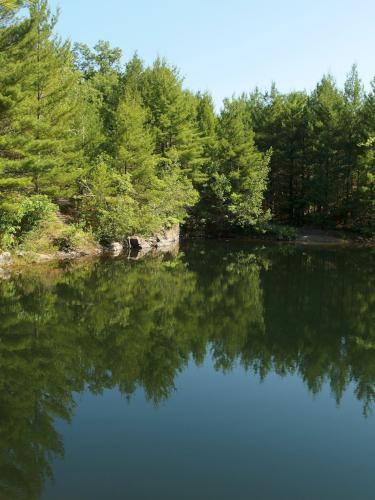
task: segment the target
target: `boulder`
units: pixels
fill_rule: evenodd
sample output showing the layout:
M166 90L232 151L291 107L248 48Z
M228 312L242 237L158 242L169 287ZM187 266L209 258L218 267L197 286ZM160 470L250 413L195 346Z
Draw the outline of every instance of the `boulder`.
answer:
M9 265L12 263L12 258L10 253L8 252L2 252L4 253L0 253L0 266L4 266Z
M0 268L0 280L7 280L11 278L11 272L9 270Z
M176 225L171 228L163 230L148 238L143 237L136 235L130 236L128 239L128 244L130 248L137 249L142 249L157 248L165 246L169 246L174 244L178 242L180 237L180 230L179 225Z
M33 254L29 254L32 256L30 257L33 263L41 263L48 262L52 261L56 259L57 254L44 254L37 253Z
M149 249L157 246L157 241L155 237L145 238L137 235L133 235L128 238L128 244L131 249Z
M179 241L180 237L180 229L179 225L176 225L168 229L165 229L156 235L157 242L157 246L159 247L173 244Z
M105 251L109 253L114 256L117 256L123 253L124 249L124 247L122 243L118 242L112 242L107 246L105 247Z

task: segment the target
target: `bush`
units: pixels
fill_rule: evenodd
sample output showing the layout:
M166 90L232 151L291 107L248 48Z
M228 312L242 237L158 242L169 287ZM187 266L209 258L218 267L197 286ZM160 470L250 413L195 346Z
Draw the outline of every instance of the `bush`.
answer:
M83 193L81 199L81 219L86 227L93 232L96 238L100 241L106 241L123 240L132 232L133 228L137 226L137 220L135 212L136 208L136 203L134 199L134 191L129 174L121 176L107 167L105 161L100 161L89 173L88 178L82 181L83 185Z
M43 195L34 195L34 196L22 198L13 203L5 202L0 206L0 248L8 249L20 243L29 232L37 228L40 224L54 216L57 213L58 207L50 201L48 197Z
M261 233L266 234L275 235L278 240L283 241L292 241L296 239L297 235L297 231L294 227L272 224L267 224L260 227L259 229Z
M75 251L82 251L86 252L97 247L93 237L90 233L85 232L81 227L73 224L67 224L55 214L53 216L39 224L37 228L27 233L20 247L23 251L34 253L54 253L58 251L68 252Z
M187 207L195 204L198 200L198 195L191 182L177 166L170 166L158 177L150 175L148 190L140 189L130 174L119 174L107 165L106 160L102 158L88 173L87 178L82 180L81 217L86 227L90 229L99 241L122 241L130 235L135 233L149 235L166 227L170 227L183 221L187 214Z

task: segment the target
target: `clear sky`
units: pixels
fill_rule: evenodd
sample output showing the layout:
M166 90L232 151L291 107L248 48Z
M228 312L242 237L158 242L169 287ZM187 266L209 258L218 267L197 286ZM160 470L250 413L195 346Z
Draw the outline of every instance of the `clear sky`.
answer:
M51 6L61 8L58 30L65 37L92 45L99 39L109 40L111 44L122 48L126 60L136 51L149 64L158 54L179 67L188 87L194 90L209 90L218 105L224 97L250 90L257 85L263 89L268 87L273 80L282 91L297 89L311 89L324 73L331 72L341 85L352 63L357 63L363 80L366 86L375 75L375 0L132 0L51 0Z

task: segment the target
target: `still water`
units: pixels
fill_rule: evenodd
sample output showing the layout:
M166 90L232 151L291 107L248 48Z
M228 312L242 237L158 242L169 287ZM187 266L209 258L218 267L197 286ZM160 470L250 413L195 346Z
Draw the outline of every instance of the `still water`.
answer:
M123 258L74 263L67 267L32 268L6 281L0 281L0 500L123 500L276 500L362 500L375 498L375 419L372 413L375 396L375 291L374 250L368 249L344 249L254 245L247 243L208 242L185 245L178 252L153 255L136 261Z

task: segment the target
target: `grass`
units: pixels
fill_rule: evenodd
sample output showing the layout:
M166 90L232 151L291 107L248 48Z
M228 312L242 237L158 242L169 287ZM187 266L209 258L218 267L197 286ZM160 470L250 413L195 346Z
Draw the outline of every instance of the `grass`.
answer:
M25 234L21 242L17 248L21 251L33 254L55 254L58 252L79 252L90 253L100 248L90 233L84 231L79 227L72 224L68 224L55 213L49 218L41 222L35 229Z

